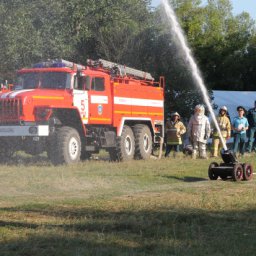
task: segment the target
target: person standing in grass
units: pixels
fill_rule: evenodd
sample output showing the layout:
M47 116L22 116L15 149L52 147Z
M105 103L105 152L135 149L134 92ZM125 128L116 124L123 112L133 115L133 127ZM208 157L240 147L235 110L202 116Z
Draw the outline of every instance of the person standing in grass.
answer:
M246 134L247 129L248 131L249 125L248 121L246 117L244 117L245 112L245 108L241 106L237 106L238 116L234 118L233 122L232 123L232 128L234 132L234 138L233 151L236 155L239 149L239 153L243 156L245 152Z
M228 111L226 106L222 106L219 110L219 113L217 117L216 118L223 140L224 143L230 138L231 134L231 125L229 117L227 115L227 111ZM212 157L217 157L220 150L220 146L223 147L222 142L220 138L220 134L218 132L216 126L213 131L212 146Z
M210 137L211 129L209 120L207 116L205 116L205 109L203 105L196 105L194 110L194 114L190 119L188 125L188 136L193 147L192 158L195 160L199 151L199 157L203 159L207 159L206 147L208 138Z
M176 155L176 153L180 152L180 145L182 145L182 140L181 135L182 135L186 132L186 128L182 122L180 120L180 115L176 112L174 113L172 113L170 118L168 120L167 118L166 129L166 136L167 136L165 157L168 157L172 149L174 150L174 158Z
M249 125L249 139L247 148L247 152L250 153L254 150L255 152L256 150L255 140L256 128L256 100L254 103L254 108L249 109L247 116L248 121Z

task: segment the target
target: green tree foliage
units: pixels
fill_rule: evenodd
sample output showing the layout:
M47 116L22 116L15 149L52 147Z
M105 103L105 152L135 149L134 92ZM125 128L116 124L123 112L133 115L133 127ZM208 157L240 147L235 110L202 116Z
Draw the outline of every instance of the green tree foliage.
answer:
M73 51L69 38L69 31L63 26L64 22L63 18L65 13L61 3L61 1L40 0L34 1L25 0L21 1L17 0L9 0L0 2L1 17L0 38L0 57L1 55L0 69L2 74L13 73L18 68L28 65L41 59L54 58L60 57L64 55L69 56Z
M241 79L244 62L244 58L246 55L248 45L251 36L253 32L254 24L248 13L243 13L234 18L232 14L232 9L229 0L211 0L205 10L205 19L207 26L204 26L204 34L202 35L201 44L195 48L195 53L199 60L200 65L205 76L206 81L210 88L216 89L229 90L233 89L242 90L246 90L246 84Z
M188 43L202 73L203 78L211 96L211 89L232 90L253 90L253 82L255 62L253 62L254 50L255 24L247 12L234 17L232 13L232 6L229 0L209 0L207 5L203 6L199 0L170 0L171 5L173 6L186 36ZM157 41L156 56L160 56L157 62L161 72L165 74L167 82L166 93L166 111L175 110L185 114L185 116L190 115L194 105L202 101L201 93L198 90L191 76L191 74L183 54L179 50L180 48L175 41L175 35L170 33L170 29L163 21L160 30L162 36L158 36ZM163 10L157 10L159 17L163 14ZM156 18L156 24L160 24Z
M53 1L49 0L39 0L35 1L25 0L15 0L3 1L0 1L0 18L2 26L0 28L0 55L1 59L0 68L0 73L6 76L7 72L12 73L16 69L42 59L62 57L75 61L84 63L88 57L96 58L100 57L125 63L126 60L133 60L134 53L133 48L136 39L149 25L149 19L150 15L149 10L150 0L103 0L99 1L93 0L77 0L65 1L57 0Z
M182 51L179 44L176 40L176 36L172 31L169 24L165 22L166 17L161 15L164 13L160 8L158 17L162 17L161 22L156 20L156 24L165 24L160 30L160 34L157 39L156 56L155 62L159 68L160 74L164 74L166 78L165 107L167 113L174 110L179 112L184 117L188 118L193 112L194 107L196 104L203 103L203 99L201 93L194 80L189 66L186 60L186 57ZM202 17L205 11L200 6L200 1L188 0L177 0L172 2L172 6L174 7L180 21L182 27L187 35L188 43L194 49L191 43L197 40L203 32L202 31Z
M132 0L128 1L124 0L115 0L89 1L74 0L64 3L65 9L68 10L69 16L73 25L72 29L75 33L76 45L75 56L76 60L84 62L87 57L95 58L99 57L122 63L131 59L133 59L129 56L134 55L133 47L135 38L149 26L149 0Z

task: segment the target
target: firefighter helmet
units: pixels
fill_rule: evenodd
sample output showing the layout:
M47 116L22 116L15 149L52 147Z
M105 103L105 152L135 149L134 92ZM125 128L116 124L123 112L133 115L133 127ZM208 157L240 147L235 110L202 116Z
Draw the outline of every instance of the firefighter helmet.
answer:
M180 116L178 112L175 112L171 114L172 117L175 116L181 117Z
M194 110L195 112L196 113L200 113L198 114L203 115L205 113L205 109L203 105L202 104L197 104L199 105L196 105Z
M220 106L220 110L223 110L227 112L228 110L226 106L222 106L221 108Z

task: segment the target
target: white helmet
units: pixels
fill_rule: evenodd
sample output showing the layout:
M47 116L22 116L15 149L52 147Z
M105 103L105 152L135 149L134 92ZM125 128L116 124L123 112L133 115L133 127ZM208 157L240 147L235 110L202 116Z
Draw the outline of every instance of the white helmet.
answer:
M196 113L197 111L200 115L204 115L205 111L205 109L203 105L199 104L195 106L194 112Z
M219 108L221 109L219 110L223 110L227 112L227 110L228 110L226 106L223 106Z
M172 116L170 117L177 116L180 118L180 116L178 112L175 112L170 115Z

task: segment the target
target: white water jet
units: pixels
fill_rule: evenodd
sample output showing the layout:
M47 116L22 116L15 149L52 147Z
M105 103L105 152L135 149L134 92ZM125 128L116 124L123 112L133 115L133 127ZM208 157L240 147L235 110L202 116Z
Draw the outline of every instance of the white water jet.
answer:
M222 135L218 124L212 107L210 103L209 97L204 83L197 65L195 61L192 56L192 54L186 42L185 36L183 34L182 29L172 8L168 2L168 0L162 0L162 3L168 19L168 21L174 33L177 37L177 40L180 45L181 48L185 54L187 62L191 68L192 72L192 74L196 82L202 93L205 103L207 106L209 110L215 126L220 136L221 141L225 151L226 149L227 151L227 147Z

